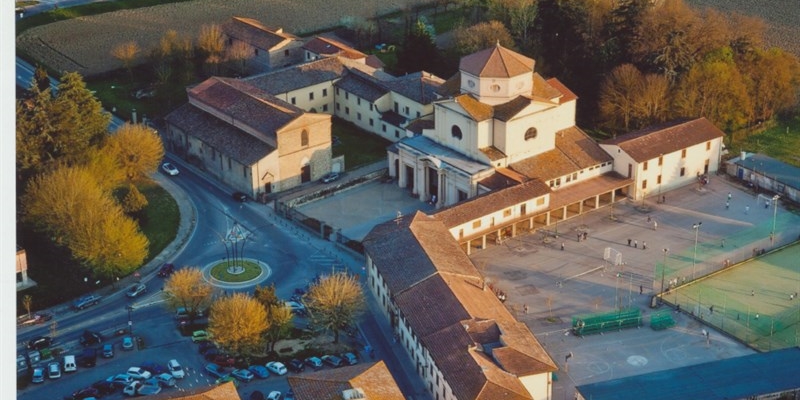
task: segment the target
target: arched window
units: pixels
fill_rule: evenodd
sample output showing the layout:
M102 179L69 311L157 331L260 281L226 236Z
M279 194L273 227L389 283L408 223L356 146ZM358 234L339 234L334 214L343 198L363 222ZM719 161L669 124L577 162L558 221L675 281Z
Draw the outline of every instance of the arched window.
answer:
M456 125L453 125L451 129L451 132L452 136L460 140L463 136L461 129Z
M307 130L304 129L301 133L301 146L308 146L309 138Z
M524 139L525 137L525 141L534 139L536 138L538 133L536 128L532 127L526 131Z

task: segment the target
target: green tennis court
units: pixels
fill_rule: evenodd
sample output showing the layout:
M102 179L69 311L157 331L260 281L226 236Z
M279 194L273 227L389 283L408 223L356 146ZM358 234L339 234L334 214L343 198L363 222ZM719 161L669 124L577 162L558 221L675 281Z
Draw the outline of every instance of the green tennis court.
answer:
M670 304L680 306L681 311L691 314L759 351L767 351L799 345L800 323L800 299L797 294L800 290L800 243L795 243L713 274L686 285L680 286L664 294L663 300Z

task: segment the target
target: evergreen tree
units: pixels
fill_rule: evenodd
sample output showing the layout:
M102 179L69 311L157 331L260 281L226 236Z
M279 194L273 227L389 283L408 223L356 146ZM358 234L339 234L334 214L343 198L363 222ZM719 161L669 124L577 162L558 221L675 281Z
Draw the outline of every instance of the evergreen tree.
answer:
M440 67L440 57L439 50L434 42L434 38L423 21L417 19L416 23L408 34L402 47L398 53L398 62L397 66L401 73L408 73L422 70L429 71L435 71Z

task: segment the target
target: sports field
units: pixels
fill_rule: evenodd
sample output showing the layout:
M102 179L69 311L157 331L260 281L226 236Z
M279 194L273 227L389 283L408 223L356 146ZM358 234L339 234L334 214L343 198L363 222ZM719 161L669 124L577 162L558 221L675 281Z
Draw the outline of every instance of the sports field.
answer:
M800 323L800 300L797 296L800 291L800 243L796 243L736 265L688 284L677 287L664 295L664 301L673 305L679 305L682 311L694 316L760 351L767 351L799 345Z

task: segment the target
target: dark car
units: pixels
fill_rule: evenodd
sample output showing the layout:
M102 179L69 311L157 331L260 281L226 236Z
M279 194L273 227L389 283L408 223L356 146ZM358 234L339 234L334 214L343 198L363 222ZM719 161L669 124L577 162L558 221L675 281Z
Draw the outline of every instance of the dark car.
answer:
M29 341L27 345L28 349L36 350L40 350L48 347L53 343L53 339L48 336L38 336L33 338Z
M103 339L104 339L102 335L98 332L91 331L89 330L85 330L80 338L80 342L83 346L87 346L94 345L102 343Z
M319 182L325 183L329 183L338 180L341 176L339 173L335 172L330 172L322 177Z
M143 369L149 372L154 376L164 373L168 372L167 371L166 367L157 363L153 362L144 362L139 366Z
M78 365L82 367L93 367L96 365L97 355L97 350L93 348L86 348L78 355L77 360Z
M204 341L199 343L198 350L200 354L205 355L206 353L210 351L215 351L219 349L217 347L213 342L209 341Z
M265 398L264 394L260 391L256 390L257 391L252 392L249 397L249 400L265 400Z
M290 371L297 373L303 372L305 367L304 363L301 360L297 359L294 359L290 360L287 366Z
M159 270L158 275L160 277L167 277L171 275L174 271L175 269L174 264L170 263L164 263Z
M349 352L341 354L341 358L349 365L354 365L358 363L358 361L357 356L353 353Z
M91 385L91 387L97 390L100 396L104 396L115 393L117 390L117 386L113 383L105 380L101 380L96 382Z
M343 361L340 357L333 355L325 355L321 357L321 358L323 362L324 363L331 367L336 368L340 367L343 365Z
M233 199L234 199L240 202L246 202L247 200L247 196L246 194L242 192L237 191L233 193L232 194Z
M99 397L99 391L93 387L90 386L76 391L72 393L71 398L74 400L81 400L92 397L96 398Z

